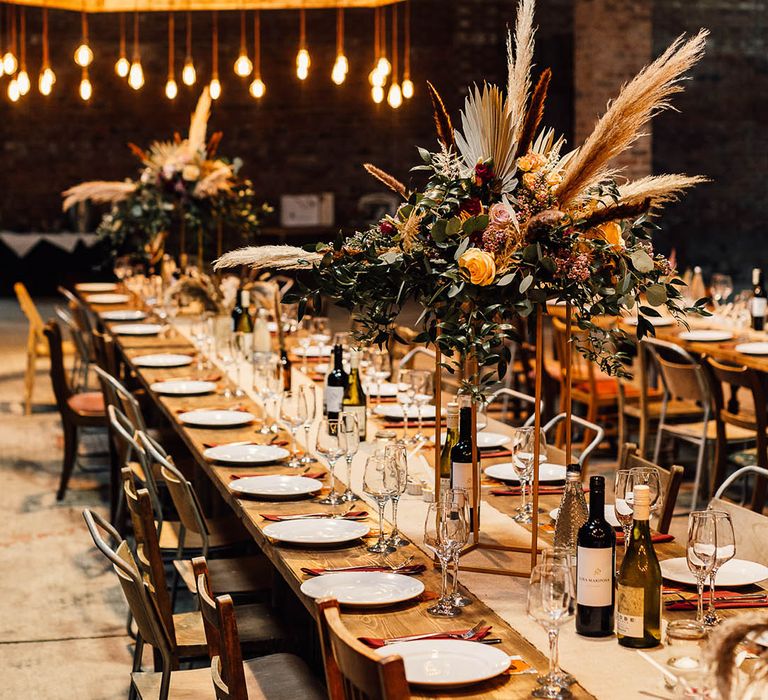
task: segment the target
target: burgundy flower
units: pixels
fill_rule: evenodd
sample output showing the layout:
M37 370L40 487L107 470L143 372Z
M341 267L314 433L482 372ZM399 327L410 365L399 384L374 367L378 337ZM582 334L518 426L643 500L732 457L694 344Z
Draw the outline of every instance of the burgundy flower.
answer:
M460 210L474 216L479 215L482 211L482 204L479 198L474 197L464 201L461 206Z
M478 163L475 167L475 173L477 184L481 186L493 180L495 176L492 166L486 163Z
M386 235L391 235L390 236L395 234L397 230L395 226L390 222L385 220L379 224L379 228L382 233Z

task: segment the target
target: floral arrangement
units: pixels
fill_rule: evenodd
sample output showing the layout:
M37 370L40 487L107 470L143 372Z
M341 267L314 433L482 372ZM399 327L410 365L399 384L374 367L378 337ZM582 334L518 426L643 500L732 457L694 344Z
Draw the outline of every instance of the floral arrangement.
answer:
M403 304L413 299L422 306L423 331L416 341L435 343L450 360L446 365L451 372L473 359L464 386L478 395L505 373L511 356L506 340L515 338L515 317L526 317L551 299L572 304L575 321L589 338L579 349L610 373L624 373L622 354L616 351L624 332L598 324L597 316L619 316L637 308L639 337L654 330L647 317L660 315L660 307L682 320L687 312L700 312L705 299L686 309L679 288L683 284L666 258L654 252L651 237L659 208L705 178L682 175L651 176L632 182L621 182L611 160L631 146L653 115L669 106L669 98L682 89L681 79L703 54L706 31L686 41L681 37L621 90L584 144L575 151L564 152L564 139L541 125L551 72L545 69L532 88L533 0L520 0L514 36L508 40L509 77L506 93L494 85L474 86L465 101L460 128L455 129L438 93L429 83L440 150L419 149L421 163L412 170L426 173L426 184L411 192L400 181L369 164L365 169L405 199L394 216L388 216L366 230L339 237L332 244L320 243L306 251L247 248L229 253L216 263L220 267L247 263L259 267L280 266L280 259L291 259L291 266L311 269L295 295L302 309L311 298L324 294L355 315L362 340L384 342L392 335Z
M146 151L133 144L128 145L143 164L138 179L121 182L92 181L80 184L64 191L63 210L81 201L88 200L112 203L111 211L104 216L97 232L121 253L142 250L152 259L162 255L167 237L172 229L179 229L179 240L176 245L180 252L186 252L186 236L200 244L218 230L237 230L244 242L252 239L258 231L262 216L271 211L271 207L258 202L251 182L238 176L242 161L237 158L231 161L215 156L223 133L216 132L206 141L211 99L206 86L191 118L188 137L184 139L177 133L172 141L156 141Z

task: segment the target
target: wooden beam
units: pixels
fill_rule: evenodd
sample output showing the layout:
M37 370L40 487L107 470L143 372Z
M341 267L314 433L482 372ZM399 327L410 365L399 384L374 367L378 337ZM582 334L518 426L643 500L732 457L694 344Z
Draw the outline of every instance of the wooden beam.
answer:
M92 13L190 11L201 11L278 10L349 8L371 8L395 4L404 0L46 0L14 0L14 4L36 7Z

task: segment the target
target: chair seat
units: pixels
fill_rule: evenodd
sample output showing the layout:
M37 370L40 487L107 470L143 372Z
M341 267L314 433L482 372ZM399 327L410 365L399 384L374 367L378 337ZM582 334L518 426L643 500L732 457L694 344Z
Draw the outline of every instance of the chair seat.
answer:
M262 591L270 588L272 575L272 565L264 555L250 555L240 557L213 559L207 559L211 587L216 595L246 593ZM196 583L191 560L174 560L174 566L190 592L196 593Z
M210 548L227 547L252 540L241 522L233 515L206 519L209 535ZM167 521L163 520L159 541L161 549L168 550L177 550L179 545L179 535L182 524L178 521ZM184 540L184 549L198 549L202 547L203 543L199 534L186 530Z
M666 419L674 419L689 418L694 419L702 416L702 410L700 406L693 401L683 400L672 400L667 404ZM649 418L658 420L661 415L662 403L659 399L658 401L650 401L647 405L647 412ZM642 411L638 403L633 403L625 404L624 409L624 413L629 416L640 419L642 415Z
M248 660L243 663L245 679L249 700L320 700L326 696L321 684L313 677L305 663L296 655L281 653ZM172 672L168 700L215 700L215 696L210 667ZM141 700L159 700L161 673L139 672L132 674L133 683Z
M49 357L49 346L47 341L40 341L36 343L35 352L38 357ZM71 341L65 340L62 343L62 352L66 355L71 355L75 353L75 346Z
M93 416L105 416L105 406L103 396L100 391L88 391L74 394L67 399L68 406L76 412L81 414Z
M595 380L594 384L596 396L601 399L618 398L619 392L619 383L617 378L613 377L603 377ZM578 381L573 384L573 390L586 395L591 395L591 384L587 381ZM640 389L636 385L629 383L625 383L623 389L626 398L640 397ZM661 397L661 392L657 389L650 389L647 396L652 399Z
M687 438L701 438L704 427L704 421L698 422L665 425L664 431L677 436ZM725 424L727 442L745 442L756 439L756 432L736 426ZM706 438L712 441L717 440L717 428L715 420L710 420L707 425Z

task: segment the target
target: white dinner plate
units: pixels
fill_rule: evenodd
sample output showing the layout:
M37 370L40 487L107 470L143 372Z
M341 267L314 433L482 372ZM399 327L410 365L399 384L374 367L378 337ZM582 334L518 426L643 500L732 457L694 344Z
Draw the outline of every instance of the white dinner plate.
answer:
M738 559L732 559L721 566L717 573L716 580L716 587L734 587L755 584L768 578L768 567L756 562ZM696 585L696 579L690 571L685 557L678 557L660 562L662 575L665 579L683 584Z
M99 314L101 318L106 321L140 321L146 319L146 313L137 309L127 309L123 310L118 310L104 311Z
M289 456L289 451L281 447L270 445L261 445L237 443L231 443L206 449L203 454L208 459L221 463L251 465L266 464L282 460Z
M700 329L681 332L678 337L684 340L694 342L720 342L730 340L734 337L732 331L712 329Z
M404 415L401 405L397 404L384 404L375 407L375 413L389 419L403 419ZM420 409L422 418L435 418L436 410L434 405L428 405L420 407L410 405L408 408L408 415L409 419L417 419Z
M192 356L181 354L169 354L153 354L138 356L132 359L135 366L153 368L166 368L179 367L189 365L193 362Z
M460 640L418 640L387 645L375 651L382 657L397 655L402 657L404 663L406 679L410 684L439 687L458 687L480 682L496 677L509 668L511 660L508 654L497 648L475 642Z
M96 293L111 292L117 290L117 284L109 282L91 282L87 283L79 283L74 286L79 291L83 292Z
M128 294L110 293L105 293L101 294L92 294L86 297L86 302L94 304L116 304L127 303L131 298Z
M149 386L155 392L164 395L181 396L198 395L210 393L216 390L217 386L216 382L192 380L165 380L167 381L155 382Z
M332 349L330 346L318 346L314 345L307 348L299 347L294 348L294 354L298 357L330 357Z
M350 606L369 607L380 607L397 604L418 597L424 590L424 585L418 578L401 574L381 572L341 572L321 575L307 580L301 586L302 593L313 598L333 597L341 604Z
M768 355L768 342L750 342L736 345L735 347L735 351L743 354L752 355Z
M370 530L369 526L362 523L340 519L314 519L284 521L268 524L263 530L265 535L279 542L288 544L325 546L341 544L353 541L368 534Z
M397 384L389 382L382 382L380 386L375 381L367 383L365 389L369 396L392 397L396 396L397 392Z
M500 447L510 442L511 437L507 435L484 431L477 434L477 440L478 448L483 449L487 449ZM441 444L445 444L447 436L445 431L441 431ZM429 439L434 443L434 436Z
M544 462L539 465L539 483L565 482L566 477L566 467L562 465L558 465ZM512 462L506 462L490 466L484 469L485 474L492 478L508 482L518 483L519 481L515 473Z
M245 425L253 421L256 417L251 413L246 411L224 410L213 410L199 409L181 413L178 417L181 423L195 427L226 428Z
M677 321L673 317L665 316L659 317L643 316L653 327L664 327L674 325ZM627 325L634 326L638 325L638 317L628 317L623 320Z
M302 498L320 491L324 485L319 480L301 476L281 475L266 475L262 476L245 477L230 482L230 489L239 494L275 500L288 500Z
M614 528L620 528L621 526L617 518L612 504L608 504L604 506L604 516L606 521ZM549 513L550 518L554 521L556 521L559 513L559 508L556 508Z
M117 324L111 327L111 332L118 335L135 336L151 336L159 334L163 327L159 324L143 323L125 323L123 324Z

